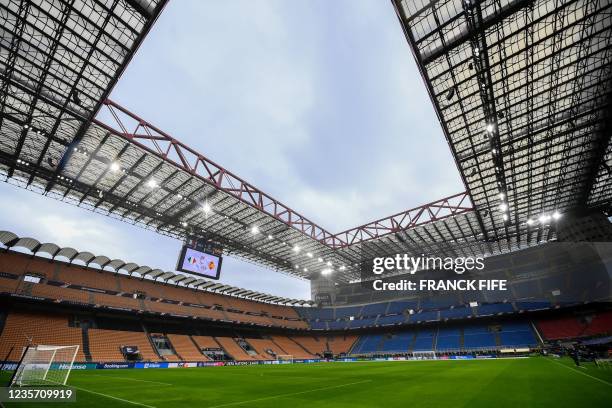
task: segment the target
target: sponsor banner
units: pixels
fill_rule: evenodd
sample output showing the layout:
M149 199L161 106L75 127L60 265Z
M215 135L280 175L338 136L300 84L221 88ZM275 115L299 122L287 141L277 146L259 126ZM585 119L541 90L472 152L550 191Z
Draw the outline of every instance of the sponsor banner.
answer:
M470 355L453 355L455 356L450 356L450 359L459 360L475 359L474 358L474 356Z
M98 363L96 366L97 369L123 369L134 368L135 364L133 363L120 362L116 363Z
M202 367L219 366L224 366L225 364L225 362L198 362L197 365L197 367Z
M168 368L169 364L168 363L160 362L137 362L139 363L135 363L134 368L142 369L157 368Z
M177 363L168 363L168 368L185 368L198 367L198 363L194 362L179 362Z
M263 362L259 361L229 361L225 363L225 365L230 366L235 366L252 365L256 365L263 364Z
M98 364L94 363L81 363L75 362L72 366L72 370L77 370L96 369ZM64 363L53 363L51 367L53 368L51 369L62 370L66 370L70 368L70 364Z
M16 363L3 363L1 366L1 370L8 371L13 371L17 368L18 364Z

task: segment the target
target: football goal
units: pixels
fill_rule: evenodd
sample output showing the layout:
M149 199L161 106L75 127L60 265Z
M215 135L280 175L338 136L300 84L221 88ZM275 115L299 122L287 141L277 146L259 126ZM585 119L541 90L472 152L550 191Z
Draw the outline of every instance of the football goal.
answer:
M434 351L415 351L411 354L413 354L413 358L417 360L437 360L436 352Z
M281 364L285 363L293 363L293 355L276 355L277 359Z
M69 346L38 345L25 348L22 358L11 380L10 386L55 385L65 385L71 370L78 351L79 345Z

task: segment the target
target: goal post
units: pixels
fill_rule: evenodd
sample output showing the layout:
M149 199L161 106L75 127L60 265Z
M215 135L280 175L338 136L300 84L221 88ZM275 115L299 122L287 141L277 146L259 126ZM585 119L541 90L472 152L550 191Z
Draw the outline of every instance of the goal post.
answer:
M79 347L78 345L68 346L36 345L38 346L30 346L25 348L20 362L11 380L10 386L59 385L65 385L73 366Z
M414 359L419 360L437 360L436 352L434 351L414 351L412 354Z
M281 363L293 363L293 355L277 355L277 360Z

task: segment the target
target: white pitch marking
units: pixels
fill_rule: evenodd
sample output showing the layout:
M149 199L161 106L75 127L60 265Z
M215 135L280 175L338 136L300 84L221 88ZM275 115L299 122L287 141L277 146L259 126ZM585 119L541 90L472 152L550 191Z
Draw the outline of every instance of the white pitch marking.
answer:
M581 371L579 371L572 367L563 364L553 360L547 360L573 371L577 373L588 377L600 382L609 386L612 386L612 383L609 382L600 378L596 377Z
M72 385L69 385L70 388L73 388L93 394L120 401L131 404L145 407L150 408L156 408L156 407L142 403L132 401L113 396L111 395L105 394L98 392L93 391L83 388Z
M246 404L256 402L273 399L280 398L297 395L326 390L330 389L334 389L348 386L372 382L372 380L365 380L356 382L338 385L319 388L303 391L291 393L281 394L261 398L242 401L234 402L212 406L207 408L218 408L230 406Z

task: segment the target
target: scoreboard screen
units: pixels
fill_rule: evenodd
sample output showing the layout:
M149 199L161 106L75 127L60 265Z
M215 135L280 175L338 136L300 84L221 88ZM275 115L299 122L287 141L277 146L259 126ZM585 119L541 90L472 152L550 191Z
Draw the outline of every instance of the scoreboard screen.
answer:
M215 255L194 249L186 245L182 249L177 266L177 270L213 279L219 279L221 267L222 259L221 255Z

